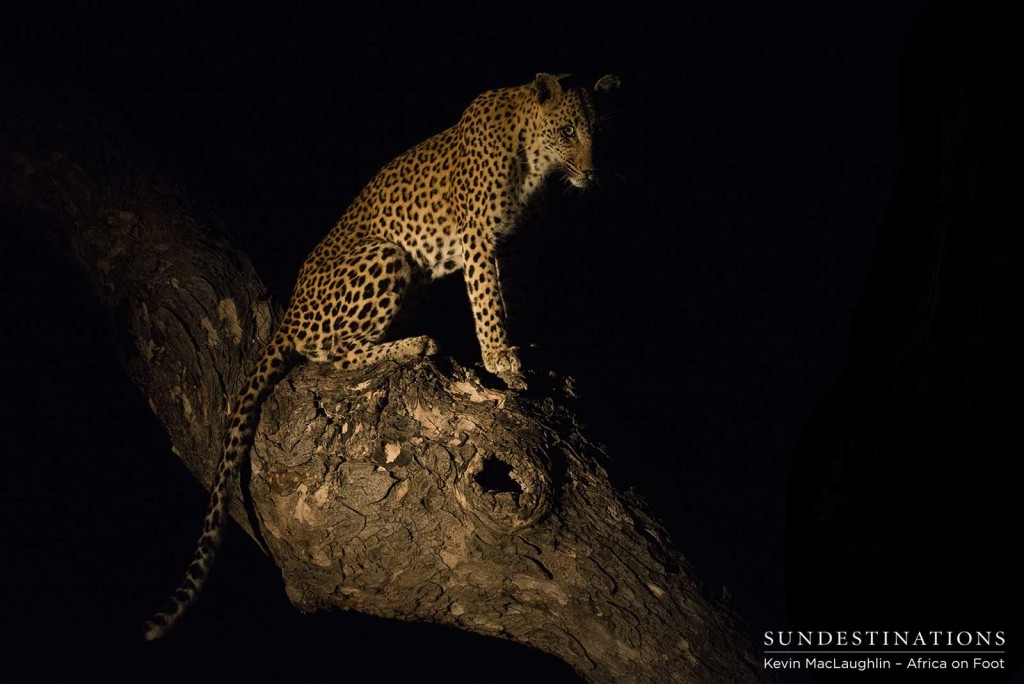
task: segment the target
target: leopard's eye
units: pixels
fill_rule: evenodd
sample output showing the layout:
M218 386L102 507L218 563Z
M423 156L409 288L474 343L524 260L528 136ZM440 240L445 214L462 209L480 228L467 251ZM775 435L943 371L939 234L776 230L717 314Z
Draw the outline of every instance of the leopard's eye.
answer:
M561 128L560 131L563 137L567 139L571 139L575 134L575 127L571 125L566 125Z

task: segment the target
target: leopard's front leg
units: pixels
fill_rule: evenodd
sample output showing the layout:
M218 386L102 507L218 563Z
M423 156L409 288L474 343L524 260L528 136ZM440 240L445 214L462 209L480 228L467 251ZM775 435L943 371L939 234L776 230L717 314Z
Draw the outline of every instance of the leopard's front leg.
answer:
M464 276L473 312L476 333L481 349L482 357L485 368L501 378L509 388L523 390L527 386L515 348L508 345L505 323L506 316L493 249L493 240L486 239L482 233L470 227L463 235Z

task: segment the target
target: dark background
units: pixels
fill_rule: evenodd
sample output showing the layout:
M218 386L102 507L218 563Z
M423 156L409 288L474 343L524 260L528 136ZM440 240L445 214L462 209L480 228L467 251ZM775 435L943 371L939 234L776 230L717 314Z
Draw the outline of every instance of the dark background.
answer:
M373 173L394 155L450 125L479 91L528 82L536 71L621 74L625 85L599 153L606 174L600 190L580 195L551 188L542 211L512 238L507 259L517 278L515 341L540 345L528 362L573 375L584 399L582 415L613 455L613 478L642 492L712 592L725 586L753 633L787 628L784 541L788 462L813 408L840 375L851 323L901 163L899 83L902 52L923 2L792 3L723 2L653 13L558 3L537 7L413 10L400 6L173 4L7 7L2 24L3 106L70 122L101 118L168 177L218 214L276 297L284 301L301 261ZM286 603L275 568L235 529L203 598L176 631L157 644L140 645L136 629L178 581L198 532L206 495L172 454L165 434L118 366L105 319L59 254L34 228L3 214L3 311L9 348L4 470L5 621L19 634L9 648L48 643L53 657L22 671L176 677L194 667L198 650L225 651L217 673L289 681L331 681L370 673L385 681L572 681L574 674L557 660L521 647L435 626L385 622L357 615L300 616ZM427 330L441 339L445 351L472 363L478 356L465 295L458 277L434 286Z

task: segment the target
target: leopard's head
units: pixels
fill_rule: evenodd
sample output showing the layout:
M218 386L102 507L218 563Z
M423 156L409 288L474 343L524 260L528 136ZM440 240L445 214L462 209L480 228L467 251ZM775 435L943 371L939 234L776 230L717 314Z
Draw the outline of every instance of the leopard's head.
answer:
M595 94L606 93L619 87L620 81L617 76L609 74L600 78L591 89L583 86L563 88L562 80L567 77L540 73L531 85L536 97L541 120L540 132L543 154L553 169L561 170L572 185L578 188L585 188L593 182L595 175L592 151L592 142L598 118L595 103Z

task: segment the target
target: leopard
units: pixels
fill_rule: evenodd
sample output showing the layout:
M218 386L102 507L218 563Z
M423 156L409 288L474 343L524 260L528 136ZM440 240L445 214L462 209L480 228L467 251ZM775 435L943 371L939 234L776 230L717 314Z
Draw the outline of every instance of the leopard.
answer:
M501 379L511 392L528 389L517 349L508 343L505 308L495 255L499 240L513 231L531 200L557 171L573 187L584 189L594 184L593 140L599 121L596 100L620 86L619 76L607 73L590 86L568 84L568 74L538 73L530 84L487 91L475 97L454 125L406 151L385 165L369 182L303 263L288 305L275 332L230 405L223 452L213 480L201 535L185 576L163 607L143 625L146 640L161 638L180 620L205 584L226 528L231 480L251 451L263 401L293 366L304 361L331 363L342 372L364 369L384 361L404 363L439 353L438 344L428 335L389 339L388 334L415 284L462 271L485 370Z

